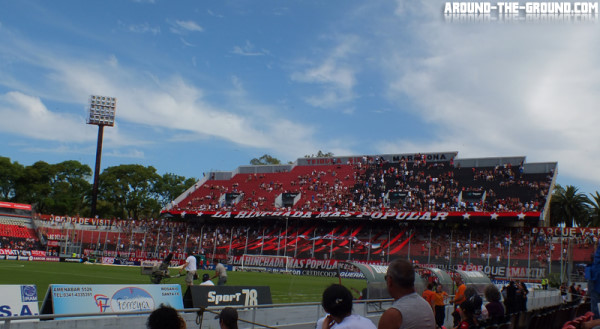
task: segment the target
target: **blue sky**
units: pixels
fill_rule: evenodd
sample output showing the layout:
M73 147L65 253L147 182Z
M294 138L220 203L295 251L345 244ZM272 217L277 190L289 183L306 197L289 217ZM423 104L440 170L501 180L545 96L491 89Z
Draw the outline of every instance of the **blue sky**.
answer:
M599 22L447 22L442 15L443 1L364 1L348 0L318 1L124 1L0 1L0 154L28 166L39 159L52 163L74 159L94 167L97 127L84 124L89 96L93 94L118 97L116 127L105 129L102 167L134 163L154 166L158 170L196 178L211 170L232 170L266 153L287 162L319 150L340 155L458 151L461 158L524 155L529 162L559 161L559 183L576 185L589 194L600 188L600 105Z

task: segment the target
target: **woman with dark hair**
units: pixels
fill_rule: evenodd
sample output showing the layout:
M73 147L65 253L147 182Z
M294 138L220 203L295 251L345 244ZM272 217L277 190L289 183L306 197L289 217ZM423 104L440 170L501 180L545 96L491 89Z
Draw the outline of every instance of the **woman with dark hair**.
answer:
M238 315L237 310L231 307L225 307L220 313L217 317L219 320L219 324L221 329L238 329Z
M505 310L503 304L500 302L501 296L500 292L497 287L493 284L489 284L484 291L484 296L488 302L485 307L488 313L489 324L499 324L503 322L505 317Z
M186 329L186 323L184 320L174 308L161 304L159 308L156 309L152 312L147 320L147 329Z
M483 313L482 315L483 307L483 300L478 294L475 288L471 286L470 286L465 289L465 297L468 301L469 299L473 305L474 308L473 313L474 311L474 316L478 321L482 321L483 319Z
M376 328L372 321L359 315L352 314L352 302L353 298L351 292L343 286L338 284L334 284L325 289L322 298L322 307L328 314L326 317L322 318L317 321L316 329L329 329L333 328L338 329L376 329Z
M475 296L471 296L473 297L467 299L462 303L459 306L460 321L456 329L479 329L479 324L476 318L475 312L477 311L477 302Z

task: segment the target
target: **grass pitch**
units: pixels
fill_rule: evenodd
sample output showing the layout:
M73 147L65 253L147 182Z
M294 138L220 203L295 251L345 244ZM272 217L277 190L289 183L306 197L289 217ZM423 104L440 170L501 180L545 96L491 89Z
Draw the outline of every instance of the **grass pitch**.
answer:
M150 277L141 275L141 267L115 266L109 266L93 264L18 261L0 260L0 284L33 284L37 285L38 298L40 305L50 284L151 284ZM228 285L259 286L270 286L273 303L320 302L323 290L332 283L339 283L339 278L329 277L297 276L285 274L250 272L228 272ZM366 281L355 279L342 279L342 284L349 288L353 288L359 291L366 287ZM181 284L183 294L186 288L183 276L176 278L167 279L162 283L175 284ZM204 272L214 276L214 271L200 270L198 274L200 278ZM171 275L179 274L176 269L171 269Z

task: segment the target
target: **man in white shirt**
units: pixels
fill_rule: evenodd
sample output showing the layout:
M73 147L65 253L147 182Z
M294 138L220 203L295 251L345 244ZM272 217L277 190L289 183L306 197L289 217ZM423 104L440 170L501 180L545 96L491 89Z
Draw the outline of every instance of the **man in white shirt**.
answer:
M191 254L186 258L186 262L184 266L179 271L180 275L183 269L187 270L185 281L188 287L193 285L193 281L196 274L197 269L196 258L192 255Z

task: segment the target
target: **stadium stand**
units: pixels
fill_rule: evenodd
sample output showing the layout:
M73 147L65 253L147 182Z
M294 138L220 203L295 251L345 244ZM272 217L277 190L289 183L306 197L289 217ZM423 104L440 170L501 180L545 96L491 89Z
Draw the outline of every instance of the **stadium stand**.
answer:
M524 157L505 158L455 159L456 153L441 153L437 154L405 154L315 159L316 165L299 158L294 166L270 166L272 172L246 173L247 167L241 167L233 172L210 173L207 179L200 181L170 208L185 212L213 210L242 211L271 211L283 208L290 210L319 211L380 211L386 209L394 209L408 211L543 211L555 174L556 163L526 164ZM299 194L291 205L285 204L280 200L287 194Z
M31 214L31 206L27 205L4 202L0 202L0 249L15 250L41 250L42 246L34 229Z
M318 259L358 260L374 262L386 262L395 257L406 257L421 263L437 264L530 265L543 269L569 256L575 262L588 262L598 241L598 230L577 231L564 240L553 230L549 233L543 230L548 200L555 178L556 163L525 163L525 157L458 159L455 152L445 153L380 155L314 159L298 159L294 165L272 166L241 166L233 172L211 172L173 202L162 218L149 220L113 220L72 218L48 215L38 215L36 220L11 215L0 217L0 243L11 248L37 248L55 255L66 251L63 247L68 244L81 254L138 259L163 259L169 251L177 253L180 259L185 252L204 253L208 259L234 257L249 254L285 256ZM385 220L391 210L393 215Z
M284 221L275 219L259 219L255 221L224 219L199 222L178 222L163 219L151 221L126 221L132 225L101 226L81 224L58 225L49 220L40 220L38 226L47 241L59 244L68 241L79 246L83 254L134 259L162 259L170 252L181 254L188 252L205 254L208 259L234 257L246 254L287 256L301 258L376 261L384 263L395 257L406 257L425 264L488 264L494 266L504 266L509 262L513 266L529 264L534 267L547 268L549 260L555 262L560 261L562 251L567 248L566 239L535 232L530 228L503 226L470 227L466 225L453 228L454 224L440 223L433 225L400 225L395 222L362 220L328 221L316 219L300 219ZM574 235L569 248L562 256L565 260L570 253L574 262L587 262L593 254L598 235L597 231Z
M299 193L303 196L296 202L294 208L308 210L317 208L322 209L327 209L347 198L349 191L353 184L352 177L352 165L332 165L324 166L305 167L299 166L288 172L278 172L267 174L237 174L229 180L222 180L210 179L200 186L198 190L188 196L177 208L184 209L211 210L221 209L252 210L274 210L275 198L284 193ZM241 200L231 203L226 200L228 195L241 196Z
M372 263L385 263L396 257L408 258L417 263L442 266L459 265L463 266L482 265L490 267L547 269L568 258L575 264L589 261L598 243L599 229L583 229L568 230L545 227L548 202L556 176L556 163L525 163L525 157L460 159L452 152L448 153L380 155L297 160L294 165L272 166L242 166L232 172L211 172L172 203L160 219L138 220L93 219L47 215L35 216L0 212L0 249L27 250L44 250L51 255L65 254L67 246L83 255L122 258L132 260L147 259L162 260L170 252L176 253L175 259L184 260L186 253L205 254L207 258L234 259L248 254L286 256L302 259L368 261ZM564 304L511 315L504 323L484 328L560 328L583 316L589 309L589 304ZM434 221L430 217L440 213L447 214ZM509 277L492 271L489 276ZM537 276L527 274L526 279L536 280Z

